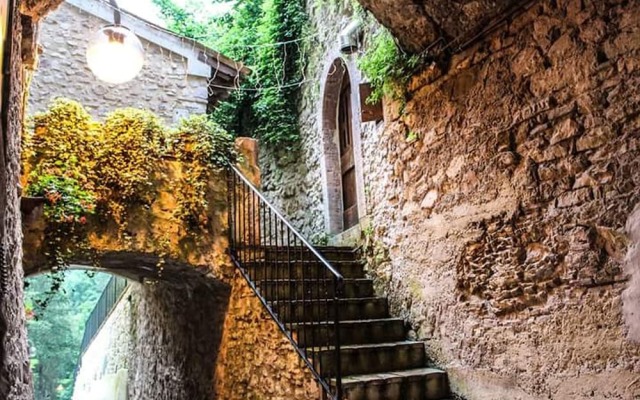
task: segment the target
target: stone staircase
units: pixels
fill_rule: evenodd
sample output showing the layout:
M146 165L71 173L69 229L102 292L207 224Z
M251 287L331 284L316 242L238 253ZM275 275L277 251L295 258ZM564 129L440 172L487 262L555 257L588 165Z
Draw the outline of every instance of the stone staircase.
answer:
M344 399L353 400L437 400L449 398L449 391L446 373L437 369L429 368L423 343L407 340L404 322L400 319L390 317L387 299L375 296L372 281L367 277L354 249L343 247L319 247L319 252L345 277L343 298L340 302L340 361ZM309 258L310 254L296 249L279 247L262 249L260 257L243 266L256 282L257 289L266 300L270 308L277 311L277 316L291 332L299 347L316 359L318 365L323 366L321 373L335 386L336 351L331 347L334 340L335 313L331 312L334 299L330 285L323 285L322 281L330 278L328 271Z

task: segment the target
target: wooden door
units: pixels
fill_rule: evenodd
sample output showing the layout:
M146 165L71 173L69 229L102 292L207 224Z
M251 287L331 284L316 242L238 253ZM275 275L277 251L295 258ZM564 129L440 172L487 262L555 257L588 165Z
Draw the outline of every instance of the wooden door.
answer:
M338 107L338 119L339 141L341 168L343 208L343 222L344 230L348 229L354 226L358 223L358 215L355 165L352 130L351 89L348 73L344 74Z

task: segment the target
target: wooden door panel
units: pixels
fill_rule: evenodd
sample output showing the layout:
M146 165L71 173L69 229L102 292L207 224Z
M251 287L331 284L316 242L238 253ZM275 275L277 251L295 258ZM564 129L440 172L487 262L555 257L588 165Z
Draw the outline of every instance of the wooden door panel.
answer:
M345 210L349 208L354 205L357 205L357 200L355 186L355 170L356 169L352 168L343 175L343 204Z
M345 230L357 225L358 221L358 215L355 166L354 148L353 148L351 104L351 90L348 78L348 74L345 73L343 80L343 85L338 106L338 127L342 185L343 201L343 224Z
M342 174L344 174L350 169L354 168L355 166L353 151L351 151L341 156L341 170Z
M344 229L346 230L355 226L358 224L358 209L357 205L355 205L350 208L345 210L344 213Z

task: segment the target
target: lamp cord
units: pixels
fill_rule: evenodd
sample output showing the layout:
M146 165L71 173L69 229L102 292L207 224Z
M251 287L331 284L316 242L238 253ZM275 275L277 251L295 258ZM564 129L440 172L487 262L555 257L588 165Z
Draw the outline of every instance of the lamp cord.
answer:
M121 14L120 9L116 1L117 0L110 0L110 3L114 10L114 25L119 26L121 25Z

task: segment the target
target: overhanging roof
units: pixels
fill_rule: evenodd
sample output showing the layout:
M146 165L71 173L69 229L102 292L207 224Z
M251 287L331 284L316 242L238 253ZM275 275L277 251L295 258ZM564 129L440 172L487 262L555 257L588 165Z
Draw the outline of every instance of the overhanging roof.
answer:
M212 86L209 91L213 97L218 99L226 97L231 88L235 87L251 71L241 62L235 61L195 40L178 35L158 25L121 9L122 25L130 29L139 37L187 59L187 71L189 75L203 77L209 79ZM65 0L68 4L72 5L85 12L109 23L113 20L113 7L104 0ZM219 87L230 88L230 89L222 89Z

